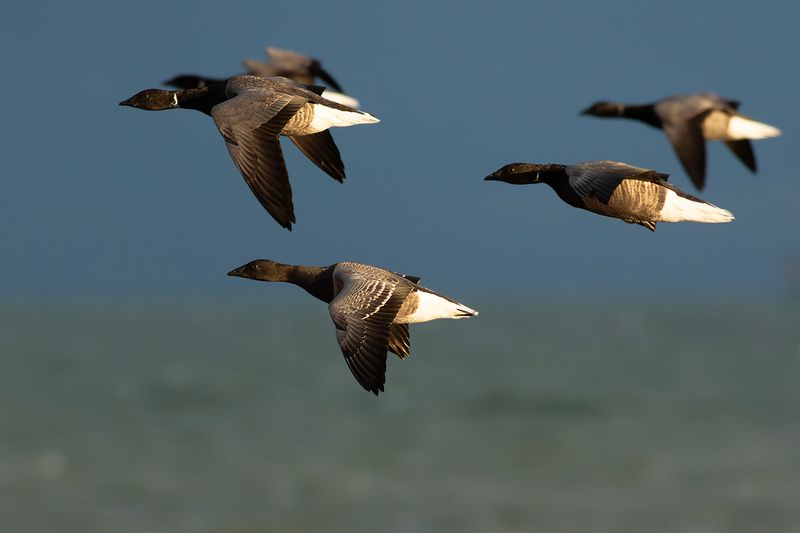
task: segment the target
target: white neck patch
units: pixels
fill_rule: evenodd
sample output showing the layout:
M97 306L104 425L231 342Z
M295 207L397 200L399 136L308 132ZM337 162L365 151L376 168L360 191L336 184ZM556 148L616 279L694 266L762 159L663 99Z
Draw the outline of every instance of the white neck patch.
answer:
M172 106L174 107L178 107L178 100L177 93L173 93L173 97Z

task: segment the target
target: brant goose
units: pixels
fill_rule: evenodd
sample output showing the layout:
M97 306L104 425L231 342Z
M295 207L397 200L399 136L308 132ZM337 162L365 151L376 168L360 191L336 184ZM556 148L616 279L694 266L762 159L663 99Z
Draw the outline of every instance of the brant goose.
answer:
M304 86L285 78L262 78L251 76L236 76L222 83L199 88L174 91L155 89L144 90L119 104L147 110L162 110L176 108L195 109L211 116L226 142L230 154L252 191L264 207L280 225L290 230L295 220L291 190L279 140L280 135L288 136L312 162L340 183L345 179L344 165L328 128L380 122L371 115L328 100L320 96L322 87Z
M339 92L344 92L339 84L321 65L319 60L293 51L274 47L268 47L264 50L269 60L267 63L249 59L242 62L243 66L252 74L264 77L282 76L293 79L302 83L311 84L318 78L325 84Z
M232 271L228 275L262 281L280 281L298 285L313 296L327 303L336 331L336 337L347 364L360 386L376 395L384 390L387 350L391 351L402 359L410 354L410 346L408 325L443 318L456 319L477 316L478 312L418 284L420 277L402 275L366 264L351 262L340 262L327 267L302 266L288 265L262 259L253 261Z
M624 117L638 120L656 128L663 129L690 178L698 190L702 190L705 184L706 164L706 153L705 140L722 140L738 159L752 171L756 173L756 160L749 140L780 136L782 131L774 127L754 120L738 112L739 102L726 99L712 93L698 93L672 96L651 104L635 105L603 101L595 103L580 114L602 117Z
M570 205L606 216L618 218L628 223L639 224L655 232L657 222L669 222L690 221L710 223L729 222L735 218L731 213L681 191L666 181L669 175L614 161L589 161L567 166L560 164L515 163L506 165L484 179L519 185L537 183L545 183L552 187L560 198Z
M358 100L344 94L340 85L321 65L319 60L293 51L272 47L266 47L266 54L269 59L267 63L249 59L242 62L248 74L265 78L274 77L285 77L307 85L313 84L317 78L334 90L326 89L322 96L328 99L353 108L359 108ZM191 74L182 74L165 81L163 84L183 89L197 88L225 81Z

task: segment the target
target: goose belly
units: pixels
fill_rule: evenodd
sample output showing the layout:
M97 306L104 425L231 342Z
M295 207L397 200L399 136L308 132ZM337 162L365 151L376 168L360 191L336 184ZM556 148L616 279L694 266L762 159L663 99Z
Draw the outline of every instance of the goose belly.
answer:
M640 180L627 179L622 181L610 198L608 204L604 204L595 198L584 199L584 207L589 210L606 216L615 217L627 221L637 222L642 221L655 221L663 203L665 189L656 183Z
M477 315L477 312L459 303L451 301L438 295L428 292L417 290L408 295L396 317L394 322L401 323L416 323L425 322L437 319L448 318L455 319L464 318Z

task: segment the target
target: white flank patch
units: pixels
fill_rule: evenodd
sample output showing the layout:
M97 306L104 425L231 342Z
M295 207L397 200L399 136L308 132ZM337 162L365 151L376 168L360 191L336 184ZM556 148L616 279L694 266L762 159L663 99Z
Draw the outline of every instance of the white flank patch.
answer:
M420 290L411 294L417 298L417 308L413 314L403 318L403 323L417 323L424 322L436 319L447 318L458 319L477 315L477 312L461 304L455 303L448 300L437 295Z
M314 117L308 128L314 132L319 132L327 129L331 127L343 127L361 124L377 123L379 120L370 114L354 110L352 111L346 111L333 108L319 104L313 104Z
M726 210L707 203L694 201L680 196L669 189L666 194L665 202L660 214L659 222L672 222L689 221L709 223L727 223L734 219L733 214Z
M355 109L358 109L361 103L356 99L347 95L327 89L323 92L322 97L324 98Z
M727 140L760 139L779 136L782 132L778 129L772 126L741 116L732 116L728 124L727 133Z

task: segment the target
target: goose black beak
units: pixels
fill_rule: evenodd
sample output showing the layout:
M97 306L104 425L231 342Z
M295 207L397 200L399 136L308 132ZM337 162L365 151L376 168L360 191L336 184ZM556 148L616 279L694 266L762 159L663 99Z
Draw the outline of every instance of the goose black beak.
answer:
M131 103L132 98L130 98L119 102L120 107L121 106L132 106L132 101Z
M228 276L237 277L242 277L243 271L243 267L239 267L227 273Z

